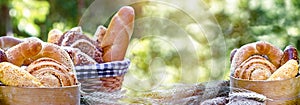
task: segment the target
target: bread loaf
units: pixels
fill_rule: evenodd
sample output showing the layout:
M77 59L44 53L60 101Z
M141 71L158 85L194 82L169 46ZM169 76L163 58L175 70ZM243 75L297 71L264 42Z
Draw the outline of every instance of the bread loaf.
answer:
M74 43L70 45L70 47L75 48L81 49L79 50L84 53L93 58L96 62L101 63L103 63L102 54L102 52L94 45L88 41L84 39L80 39L74 42Z
M108 62L115 61L123 60L130 40L130 38L133 32L134 22L134 16L135 18L134 10L133 8L128 6L124 6L113 16L111 21L106 31L102 41L101 44L101 48L103 49L104 55L103 53L103 58L104 62Z

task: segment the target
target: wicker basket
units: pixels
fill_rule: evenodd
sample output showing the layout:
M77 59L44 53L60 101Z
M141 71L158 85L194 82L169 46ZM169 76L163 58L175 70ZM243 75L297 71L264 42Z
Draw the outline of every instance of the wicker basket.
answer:
M80 79L79 82L83 84L82 85L81 89L82 91L87 93L100 91L103 92L111 92L116 91L121 89L122 84L124 76L123 74L122 76L110 77L95 78L91 79Z
M122 61L117 61L100 64L93 65L89 65L79 66L75 67L75 68L77 72L78 81L81 83L81 90L83 93L100 92L112 92L120 90L122 86L122 81L123 83L125 72L126 74L130 64L130 61L127 59L126 59Z

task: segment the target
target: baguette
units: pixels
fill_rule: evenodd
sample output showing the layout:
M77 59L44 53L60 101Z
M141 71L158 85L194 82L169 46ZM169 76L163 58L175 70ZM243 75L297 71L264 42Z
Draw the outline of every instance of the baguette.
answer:
M101 43L101 48L103 49L104 55L103 53L103 58L104 62L109 62L114 61L123 60L130 40L130 38L133 32L134 22L134 17L135 17L133 8L128 6L124 6L113 16L111 21L106 31Z

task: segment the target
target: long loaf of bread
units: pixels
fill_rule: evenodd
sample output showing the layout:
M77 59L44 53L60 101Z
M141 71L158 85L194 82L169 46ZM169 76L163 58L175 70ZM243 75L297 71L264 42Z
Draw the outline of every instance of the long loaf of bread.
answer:
M128 6L124 6L114 15L106 31L101 43L101 48L103 49L104 55L103 53L103 58L104 62L109 62L114 61L123 60L126 53L127 48L130 40L130 38L133 32L134 22L134 16L135 18L134 10L132 7Z

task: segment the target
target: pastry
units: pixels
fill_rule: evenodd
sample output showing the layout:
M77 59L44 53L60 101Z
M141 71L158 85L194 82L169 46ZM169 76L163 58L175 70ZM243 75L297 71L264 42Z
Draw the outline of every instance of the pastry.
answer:
M123 60L130 40L130 38L133 32L134 22L134 16L135 18L134 10L132 7L128 6L124 6L113 16L109 25L106 31L101 43L101 47L103 51L104 52L103 57L104 62L108 62L115 61Z
M26 69L28 72L40 80L43 85L47 87L58 87L67 86L71 86L76 84L76 80L75 75L73 72L74 71L69 71L67 67L61 63L53 59L49 58L41 58L31 63Z
M19 66L23 65L26 60L31 58L35 56L41 52L42 48L42 43L39 39L35 38L31 38L17 45L12 47L5 52L7 56L7 60L17 66Z
M272 73L276 70L276 67L265 58L259 55L253 55L246 60L235 70L234 77L237 78L245 79L250 80L265 80L269 78Z
M267 79L270 80L282 80L292 78L296 76L298 72L298 64L296 60L292 59L288 61L277 70Z
M8 62L3 62L1 63L0 64L0 81L4 84L10 86L27 87L43 87L43 86L38 79L33 76L25 70L19 67Z
M247 44L238 49L236 53L234 54L231 65L230 70L232 75L240 64L250 57L254 55L259 55L266 56L267 59L277 68L279 68L280 64L280 61L283 55L283 54L282 50L275 46L267 42L262 41L258 41L253 43Z

